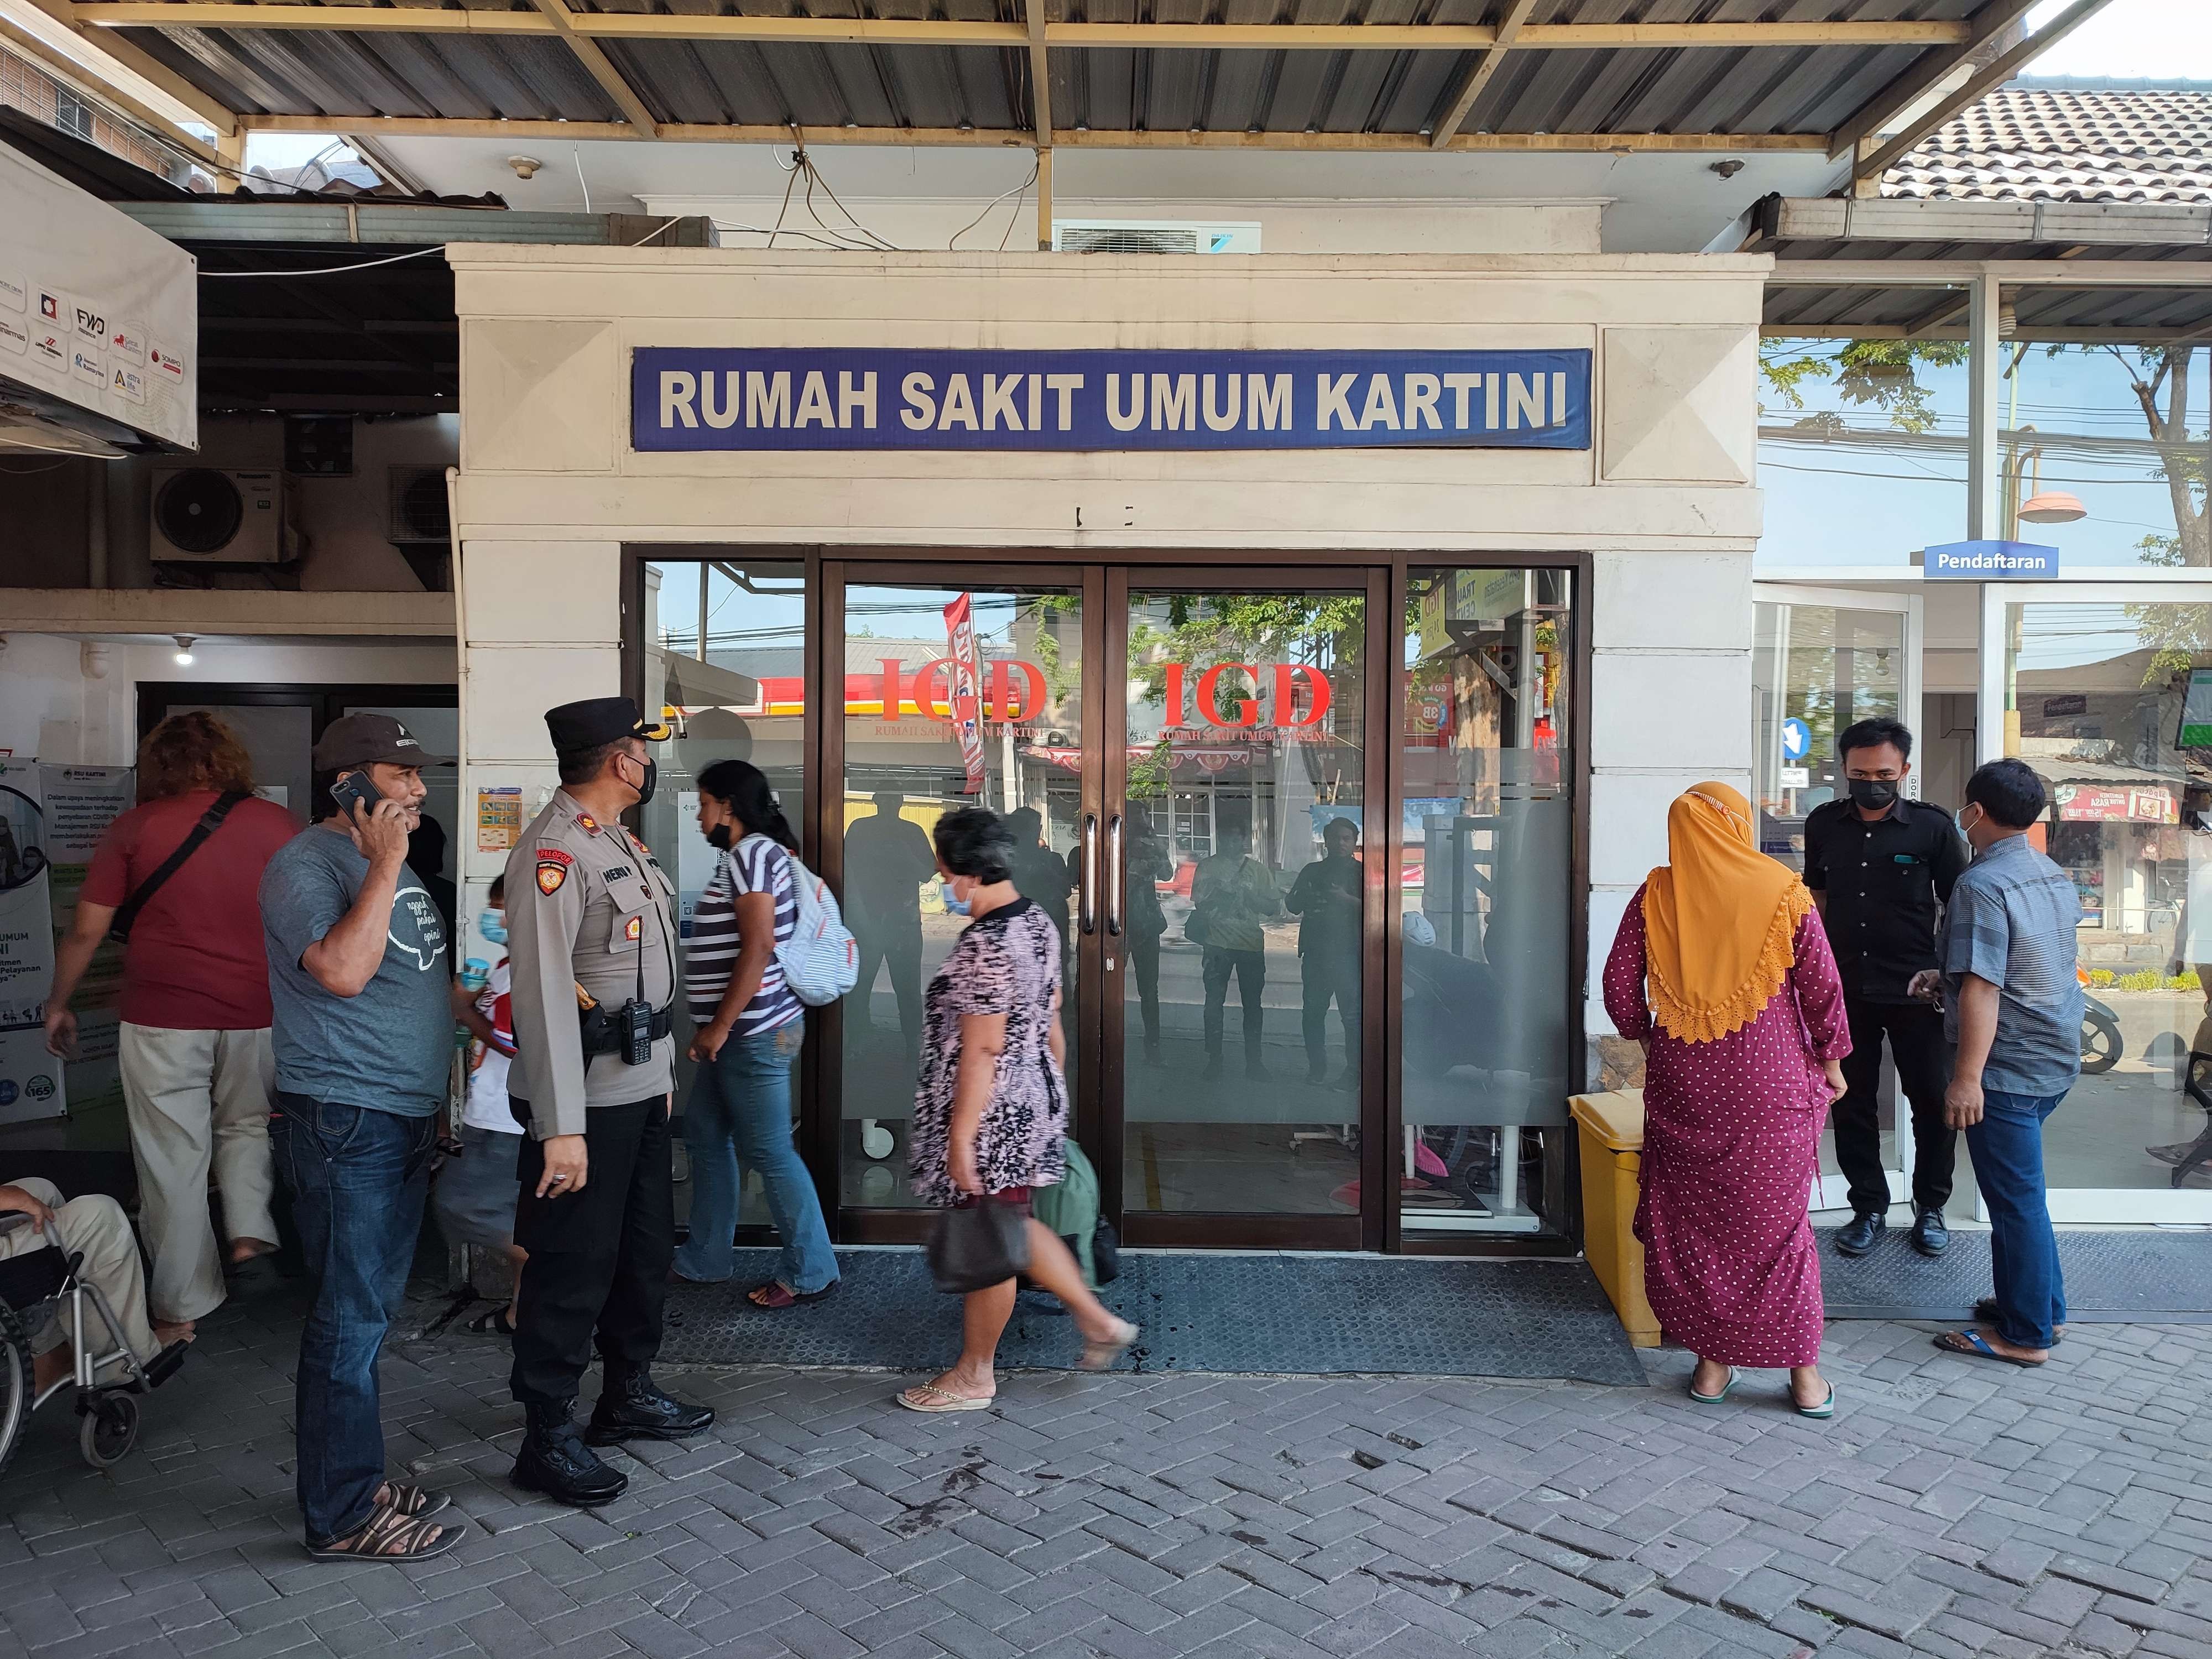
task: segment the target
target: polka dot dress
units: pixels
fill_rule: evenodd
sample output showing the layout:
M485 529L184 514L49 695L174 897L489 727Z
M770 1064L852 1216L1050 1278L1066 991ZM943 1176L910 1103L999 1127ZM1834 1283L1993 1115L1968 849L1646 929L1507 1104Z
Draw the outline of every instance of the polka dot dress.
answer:
M1812 1365L1817 1358L1824 1314L1819 1264L1807 1208L1829 1095L1820 1062L1848 1054L1851 1047L1838 978L1820 918L1809 913L1797 928L1790 978L1751 1024L1711 1043L1687 1043L1657 1029L1647 1006L1644 892L1639 890L1616 937L1602 979L1605 1007L1623 1036L1648 1040L1645 1142L1635 1232L1646 1248L1645 1291L1668 1338L1715 1362L1758 1367Z

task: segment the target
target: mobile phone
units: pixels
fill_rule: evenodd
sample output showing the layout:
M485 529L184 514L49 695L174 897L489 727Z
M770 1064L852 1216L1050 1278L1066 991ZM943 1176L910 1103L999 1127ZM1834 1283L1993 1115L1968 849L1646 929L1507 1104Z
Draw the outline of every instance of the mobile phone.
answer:
M377 803L384 798L363 772L355 771L344 775L331 787L330 793L343 817L350 823L356 805L364 816L373 813Z

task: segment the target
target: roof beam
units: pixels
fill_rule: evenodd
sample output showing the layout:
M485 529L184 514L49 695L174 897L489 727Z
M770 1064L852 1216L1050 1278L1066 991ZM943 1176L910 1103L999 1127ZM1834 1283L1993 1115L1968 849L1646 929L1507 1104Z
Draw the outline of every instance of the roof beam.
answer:
M162 142L178 149L191 159L213 166L220 160L214 147L182 125L58 51L4 15L0 15L0 42L37 63L40 68L81 94L107 104L151 130Z
M358 133L369 139L415 137L585 141L658 139L669 142L789 145L792 130L781 125L664 123L642 131L624 122L515 120L318 114L248 114L239 118L246 131ZM1453 152L1719 154L1818 152L1826 141L1819 134L1483 133L1457 135L1446 148ZM1060 129L1049 134L1049 147L1103 149L1197 149L1300 151L1427 152L1431 140L1418 133L1345 132L1144 131ZM1033 148L1036 136L1025 129L809 128L805 131L807 146Z
M252 3L251 0L84 0L74 9L82 22L102 27L319 30L360 33L549 34L563 32L541 10L480 9L465 7L362 4ZM596 38L1019 46L1033 39L1029 22L571 11L566 32ZM1042 27L1048 46L1275 50L1482 51L1496 46L1501 29L1485 25L1318 25L1047 22ZM1518 29L1515 49L1536 51L1686 48L1939 46L1962 45L1970 26L1958 21L1880 21L1532 25Z
M106 61L120 65L175 100L193 115L205 120L221 134L235 131L239 118L223 104L135 45L111 35L98 34L77 15L70 0L27 0L27 3L82 41L97 63Z
M1995 58L1954 92L1936 101L1875 149L1854 161L1853 179L1875 179L1918 144L1921 140L1960 111L1977 102L1989 91L2012 78L2020 66L2053 46L2111 3L2111 0L2074 0L2074 3L2047 24Z
M657 123L638 94L596 42L582 37L574 27L574 17L562 0L532 0L540 13L550 23L588 73L623 113L629 124L644 134L652 134Z
M1442 149L1451 143L1480 94L1501 67L1507 52L1514 46L1536 0L1512 0L1497 29L1492 46L1473 63L1461 75L1446 102L1443 113L1435 123L1429 140L1431 148Z
M1903 117L1910 108L1965 64L1971 53L2028 11L2036 0L1989 0L1968 20L1966 38L1956 43L1952 50L1923 55L1858 108L1830 135L1829 160L1836 161L1852 152L1863 138L1881 132Z
M1051 251L1052 146L1054 128L1051 105L1045 0L1025 0L1025 19L1028 36L1031 90L1032 134L1036 143L1036 180L1037 186L1037 246L1040 251Z

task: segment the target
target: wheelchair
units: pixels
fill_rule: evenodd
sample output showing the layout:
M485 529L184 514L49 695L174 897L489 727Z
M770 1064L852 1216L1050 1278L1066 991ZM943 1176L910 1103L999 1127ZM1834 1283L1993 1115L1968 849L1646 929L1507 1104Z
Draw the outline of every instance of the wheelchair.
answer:
M3 1474L25 1436L33 1413L66 1391L72 1394L80 1423L79 1448L88 1464L102 1470L120 1462L134 1447L139 1429L138 1398L173 1376L183 1360L187 1345L173 1345L143 1365L131 1352L106 1297L82 1273L82 1255L69 1248L58 1217L44 1225L46 1244L0 1261L0 1474ZM60 1320L74 1355L74 1370L40 1392L34 1389L32 1337L49 1319ZM96 1316L112 1347L96 1353L88 1315ZM26 1214L0 1213L0 1228L40 1225Z

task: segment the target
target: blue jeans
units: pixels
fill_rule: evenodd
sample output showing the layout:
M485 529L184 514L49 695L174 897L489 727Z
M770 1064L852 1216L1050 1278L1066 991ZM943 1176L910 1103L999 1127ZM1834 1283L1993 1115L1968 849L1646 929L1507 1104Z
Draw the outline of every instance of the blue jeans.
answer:
M436 1115L408 1116L280 1092L270 1127L276 1164L289 1191L307 1264L320 1283L302 1332L295 1386L296 1486L308 1543L319 1547L364 1524L386 1474L377 1362L391 1314L400 1307L422 1218L439 1119Z
M793 1145L790 1075L803 1042L804 1021L795 1019L763 1034L727 1041L715 1060L701 1063L685 1110L684 1128L693 1186L689 1240L676 1254L676 1270L685 1279L715 1283L732 1276L732 1243L739 1210L743 1170L751 1167L763 1177L768 1206L783 1245L776 1278L799 1295L817 1292L838 1278L838 1267L813 1180Z
M1984 1121L1966 1131L1970 1157L1990 1225L1994 1296L1999 1312L1994 1328L2008 1341L2025 1347L2048 1348L2067 1315L2060 1264L2045 1195L2041 1127L2065 1096L2039 1097L1985 1090Z

